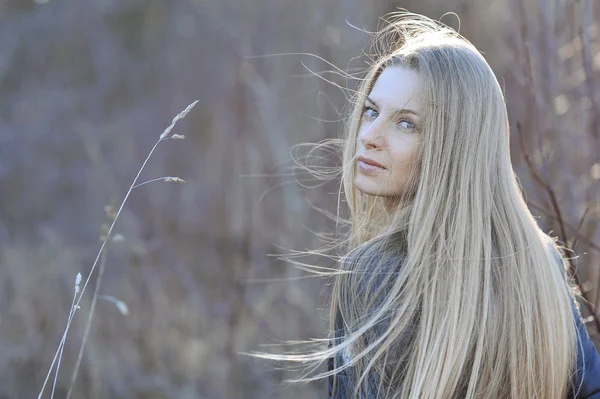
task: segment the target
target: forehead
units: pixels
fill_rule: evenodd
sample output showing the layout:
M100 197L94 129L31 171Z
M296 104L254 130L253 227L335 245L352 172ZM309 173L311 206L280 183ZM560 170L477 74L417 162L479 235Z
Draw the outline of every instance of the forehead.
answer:
M402 109L407 108L418 112L421 108L421 100L419 95L422 87L422 79L420 75L413 70L400 66L387 67L382 73L381 73L371 91L369 96L379 107L384 108Z

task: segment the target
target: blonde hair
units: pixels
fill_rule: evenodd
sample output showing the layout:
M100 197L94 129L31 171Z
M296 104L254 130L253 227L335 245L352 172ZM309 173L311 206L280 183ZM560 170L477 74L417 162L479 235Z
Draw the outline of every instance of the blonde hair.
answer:
M449 27L421 16L403 12L390 15L384 28L375 36L375 60L356 92L344 137L342 184L350 220L346 252L339 270L334 272L330 314L331 347L303 355L270 357L318 364L333 357L336 369L300 380L307 381L334 375L334 385L342 371L357 397L363 397L374 385L380 398L565 398L576 363L576 332L572 309L572 298L562 259L553 239L541 231L525 203L510 161L508 120L503 93L489 65L473 45ZM400 66L416 71L423 78L422 96L425 112L419 121L420 155L407 191L389 208L389 199L362 194L354 185L358 133L366 97L384 68Z

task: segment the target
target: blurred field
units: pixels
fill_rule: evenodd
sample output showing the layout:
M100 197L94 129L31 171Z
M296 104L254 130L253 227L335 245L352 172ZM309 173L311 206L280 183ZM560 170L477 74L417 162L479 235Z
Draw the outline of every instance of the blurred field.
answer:
M276 350L262 345L326 335L327 281L302 277L305 273L267 254L322 246L314 232L332 232L335 226L309 205L335 212L337 186L303 179L304 189L291 174L290 148L297 143L314 142L337 135L344 105L344 93L305 69L321 72L332 68L312 55L272 55L284 53L311 53L353 73L366 66L359 55L369 36L355 27L375 30L378 16L401 6L437 19L451 11L460 15L461 32L483 52L505 87L511 121L513 163L541 228L576 246L578 271L586 296L598 307L600 278L600 4L587 0L494 0L447 1L265 0L139 0L52 1L0 0L0 398L36 398L66 324L76 273L86 274L97 253L106 204L119 202L154 142L176 114L197 98L200 104L175 128L188 139L162 143L144 173L144 180L165 175L185 178L187 185L156 183L135 189L116 228L126 241L110 244L101 292L125 302L130 310L126 317L109 301L99 301L74 398L325 398L326 384L285 387L280 383L288 374L277 365L238 355L239 351ZM56 396L65 398L90 305L84 303L69 333ZM355 84L325 73L325 77L350 88ZM456 17L446 16L443 21L457 28ZM597 338L593 320L588 329Z

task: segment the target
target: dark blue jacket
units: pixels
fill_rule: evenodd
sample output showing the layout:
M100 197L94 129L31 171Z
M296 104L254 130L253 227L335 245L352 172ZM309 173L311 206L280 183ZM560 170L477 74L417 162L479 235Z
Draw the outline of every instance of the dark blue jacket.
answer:
M600 399L600 356L591 340L585 327L582 322L579 311L573 302L573 313L579 337L577 348L577 372L574 377L572 383L572 388L576 393L570 392L567 399ZM336 393L335 398L332 397L333 389L333 376L329 376L329 399L343 399L347 399L351 397L353 387L350 386L344 371L336 375ZM330 371L334 369L334 360L329 358L328 367ZM374 392L369 394L367 399L374 399L376 394Z
M582 321L580 313L573 300L572 308L578 334L577 351L577 371L572 379L572 385L576 394L572 392L568 395L567 399L600 399L600 357ZM331 398L333 383L333 377L329 376L329 399L344 399L349 398L352 390L344 372L337 373L336 382L337 380L336 398ZM343 331L343 324L338 313L338 319L335 323L336 327L336 339L340 338ZM557 264L563 265L562 260L557 251L553 247L552 251L557 260ZM334 364L333 359L329 359L328 367L330 371L334 369ZM376 329L381 333L385 331L385 327L376 325ZM368 399L375 398L376 393L371 393Z
M566 399L600 399L600 356L591 339L582 321L580 313L573 300L572 307L576 328L578 333L577 350L577 371L571 380L572 388ZM329 399L344 399L350 398L353 388L347 378L344 370L336 375L336 397L332 398L333 376L329 376ZM338 313L338 317L335 321L336 330L335 339L339 339L343 331L343 325L341 317ZM556 264L560 266L562 271L564 271L562 258L554 245L550 249L556 260ZM334 369L334 362L331 358L328 363L328 367L330 371ZM376 326L377 334L381 334L385 330L383 326ZM375 398L376 393L370 393L368 399ZM371 386L371 377L369 380L369 386Z
M573 383L576 391L581 383L580 392L574 397L577 399L600 399L600 356L591 340L585 327L582 322L579 312L573 304L573 309L576 321L577 330L580 338L578 342L578 347L577 366L578 370L584 370L577 373ZM568 397L573 399L573 394Z
M600 399L600 357L582 322L580 314L573 303L573 308L574 316L579 337L578 345L577 366L578 371L572 382L574 389L578 393L574 396L572 391L567 399ZM333 377L329 376L329 399L345 399L350 398L353 387L349 386L346 375L341 371L336 378L337 385L335 398L332 397L333 385ZM334 364L333 359L329 359L328 368L330 371L334 369ZM374 393L367 399L375 399L375 393Z

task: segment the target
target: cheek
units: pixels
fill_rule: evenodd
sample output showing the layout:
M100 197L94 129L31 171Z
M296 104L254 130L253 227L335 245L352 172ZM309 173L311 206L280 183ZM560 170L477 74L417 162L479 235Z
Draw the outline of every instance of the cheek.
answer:
M420 149L418 141L411 138L411 139L398 140L395 142L390 144L390 156L394 165L395 173L404 173L410 170L419 159Z

